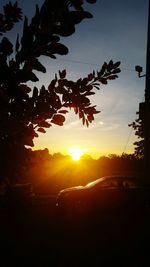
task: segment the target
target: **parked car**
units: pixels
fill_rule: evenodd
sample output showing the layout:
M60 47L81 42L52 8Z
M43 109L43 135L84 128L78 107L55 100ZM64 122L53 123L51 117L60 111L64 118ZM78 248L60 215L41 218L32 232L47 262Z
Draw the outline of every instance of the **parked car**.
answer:
M142 178L118 176L106 176L89 183L84 186L78 186L64 189L60 191L57 197L56 205L58 209L68 214L76 212L82 212L87 213L91 212L94 214L98 214L99 211L101 214L119 212L130 212L132 213L136 211L142 210L150 207L150 187Z

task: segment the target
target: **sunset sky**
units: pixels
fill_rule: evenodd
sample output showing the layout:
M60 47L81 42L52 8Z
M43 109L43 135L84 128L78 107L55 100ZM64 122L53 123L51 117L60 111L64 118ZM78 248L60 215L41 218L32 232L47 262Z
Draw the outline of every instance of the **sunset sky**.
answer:
M133 143L135 139L134 131L127 125L136 119L136 111L138 111L139 102L144 101L145 78L138 78L135 70L135 65L142 65L144 75L145 73L146 51L147 33L148 5L148 0L98 0L95 5L86 4L86 9L94 15L94 19L88 19L77 25L75 34L66 38L62 38L62 42L68 46L70 53L66 56L57 56L57 60L52 60L42 57L42 61L47 68L47 74L38 74L40 81L35 85L40 88L41 84L48 85L58 71L66 69L68 78L74 80L85 76L94 69L98 71L104 61L108 62L111 58L114 61L121 61L121 72L118 79L114 81L110 81L109 85L101 86L101 90L96 92L95 96L91 98L92 103L97 105L97 109L102 112L97 114L94 121L89 128L85 128L73 112L69 113L66 118L66 122L64 126L54 126L49 129L46 134L40 134L39 138L35 139L35 149L43 149L47 147L51 154L58 152L65 154L69 153L70 148L75 146L79 147L86 153L95 158L105 154L112 154L133 153ZM41 0L35 1L23 1L17 1L28 17L34 14L34 8L36 3L41 3ZM14 30L11 37L20 29L18 25ZM2 0L2 5L9 1Z

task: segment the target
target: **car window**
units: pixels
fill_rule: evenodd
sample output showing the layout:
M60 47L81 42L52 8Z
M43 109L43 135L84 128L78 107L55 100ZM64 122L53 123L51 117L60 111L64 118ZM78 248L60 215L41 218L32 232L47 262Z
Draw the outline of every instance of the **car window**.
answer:
M117 189L134 188L140 187L143 185L140 185L139 181L130 178L124 177L119 177L116 176L112 177L103 177L94 181L93 181L89 183L84 187L89 188L93 188L97 189L106 188L119 188Z
M126 188L137 188L138 186L138 185L135 181L131 180L124 180L123 183L123 187Z
M103 181L99 184L100 187L107 188L112 187L117 188L119 186L117 181L115 180L109 179L111 180L107 179L109 180Z

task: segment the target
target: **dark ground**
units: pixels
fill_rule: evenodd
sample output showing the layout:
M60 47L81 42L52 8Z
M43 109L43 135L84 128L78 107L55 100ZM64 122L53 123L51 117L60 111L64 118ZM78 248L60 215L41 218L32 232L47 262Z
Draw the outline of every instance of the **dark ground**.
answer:
M102 217L100 213L88 216L76 215L72 211L66 216L60 215L55 207L55 198L47 197L37 197L33 199L27 200L26 204L19 201L20 200L2 202L0 210L0 267L6 267L13 266L17 267L32 266L38 266L45 267L50 266L59 267L98 266L141 267L150 266L150 215L149 209L145 211L135 212L131 214L126 211L120 215L108 214Z

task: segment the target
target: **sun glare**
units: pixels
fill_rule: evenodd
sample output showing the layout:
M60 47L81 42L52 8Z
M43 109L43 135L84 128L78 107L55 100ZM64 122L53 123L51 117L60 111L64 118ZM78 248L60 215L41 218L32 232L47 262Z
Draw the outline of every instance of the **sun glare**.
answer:
M82 149L78 148L71 148L70 151L71 156L74 161L76 161L80 160L80 158L83 154L84 151Z

